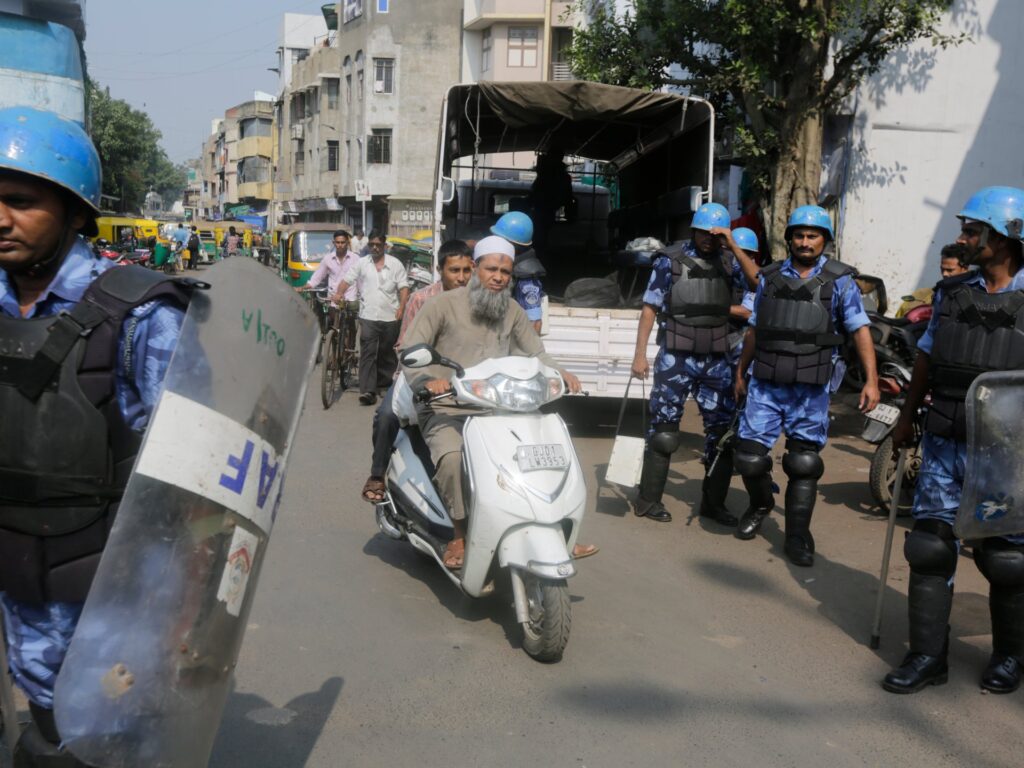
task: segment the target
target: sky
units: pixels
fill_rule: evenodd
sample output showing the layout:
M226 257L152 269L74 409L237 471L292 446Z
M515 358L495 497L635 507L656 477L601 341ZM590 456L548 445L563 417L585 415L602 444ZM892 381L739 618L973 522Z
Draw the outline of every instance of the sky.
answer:
M86 51L89 75L102 86L108 86L112 95L147 113L163 135L162 145L173 162L180 162L200 156L202 143L209 136L212 118L222 117L227 108L251 99L255 90L277 93L277 75L267 69L276 66L282 15L286 12L318 14L324 0L179 0L170 4L155 0L86 0Z

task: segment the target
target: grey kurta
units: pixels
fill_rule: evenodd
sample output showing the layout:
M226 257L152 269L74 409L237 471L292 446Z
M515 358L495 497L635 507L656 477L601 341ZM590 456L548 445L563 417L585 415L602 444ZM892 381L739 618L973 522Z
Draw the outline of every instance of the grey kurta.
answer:
M468 368L490 358L517 355L540 358L547 365L558 368L557 363L544 352L543 344L521 307L510 300L507 314L500 324L486 324L472 317L468 288L457 288L443 293L427 301L418 313L403 340L403 349L422 343L429 344L441 355ZM464 409L441 405L421 405L416 406L419 426L437 468L436 478L439 489L454 519L464 519L465 511L461 490L461 470L462 426L469 413ZM404 368L404 374L414 391L431 379L450 379L452 371L439 365L416 369Z

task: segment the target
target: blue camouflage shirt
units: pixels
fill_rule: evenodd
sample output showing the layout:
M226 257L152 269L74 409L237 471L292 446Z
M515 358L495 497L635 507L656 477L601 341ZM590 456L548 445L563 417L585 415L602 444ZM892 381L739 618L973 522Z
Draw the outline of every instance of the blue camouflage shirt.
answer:
M941 288L935 292L933 301L934 311L926 329L918 341L918 349L930 355L933 347L934 336L939 320L938 308L942 300L943 293ZM983 292L987 291L985 280L981 272L975 270L967 277L962 278L962 284L976 289ZM1024 269L1020 269L1013 277L1008 285L996 293L1019 290L1024 290Z
M162 302L150 302L132 310L124 324L119 342L115 390L120 411L131 428L140 431L144 429L160 395L163 380L184 319L184 312L178 307ZM54 683L82 609L81 603L26 603L13 600L0 593L0 601L7 629L8 659L14 679L34 704L52 709ZM87 242L80 238L73 246L50 285L39 298L26 318L52 316L72 308L82 297L89 284L101 273L117 266L111 261L95 257ZM0 269L0 313L12 317L21 317L17 296L6 272Z
M541 282L538 278L521 278L516 280L513 292L513 298L525 312L527 317L531 322L542 320L542 300L545 294L542 287Z
M671 258L661 253L655 259L652 265L652 270L646 290L643 296L643 303L652 306L658 313L659 328L664 328L668 311L673 282ZM725 261L725 265L731 276L733 287L744 291L744 306L746 306L746 297L750 296L752 302L753 293L749 291L748 284L739 263L731 253L720 252ZM685 253L692 258L701 257L690 240L683 247Z

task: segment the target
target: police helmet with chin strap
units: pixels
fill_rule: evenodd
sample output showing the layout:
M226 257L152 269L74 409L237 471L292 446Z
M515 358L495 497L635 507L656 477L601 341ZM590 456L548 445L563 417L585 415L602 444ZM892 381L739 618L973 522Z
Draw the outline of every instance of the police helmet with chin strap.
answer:
M86 209L88 220L81 230L83 234L91 236L97 233L95 218L100 214L100 200L102 185L102 175L99 155L90 138L79 124L53 113L28 107L19 106L0 109L0 171L13 171L51 183L69 195ZM73 211L68 210L68 227Z
M834 241L835 237L830 216L824 208L816 205L806 205L796 208L790 215L785 231L785 240L790 240L793 229L800 227L810 227L823 230L827 237L828 241Z
M989 186L974 193L957 216L962 220L976 221L986 225L999 234L1018 241L1022 240L1022 225L1024 225L1024 190L1007 186Z

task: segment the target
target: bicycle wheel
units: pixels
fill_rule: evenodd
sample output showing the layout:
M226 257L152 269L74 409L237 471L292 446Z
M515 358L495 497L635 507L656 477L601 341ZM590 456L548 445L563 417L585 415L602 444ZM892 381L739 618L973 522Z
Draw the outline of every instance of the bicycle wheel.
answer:
M339 355L339 373L341 389L346 391L357 381L358 367L358 360L355 347L355 328L353 323L346 321L343 325L343 330L340 338Z
M324 340L324 356L321 375L321 395L324 409L329 409L336 398L340 382L339 361L339 339L338 334L334 329L330 329Z

